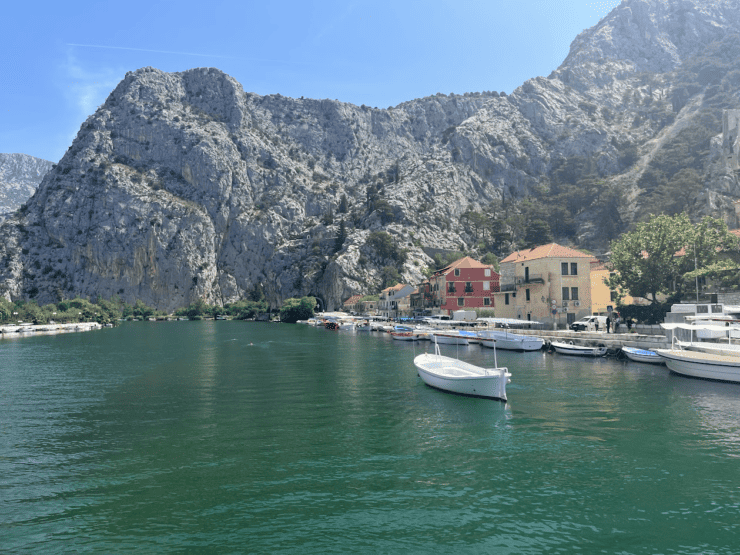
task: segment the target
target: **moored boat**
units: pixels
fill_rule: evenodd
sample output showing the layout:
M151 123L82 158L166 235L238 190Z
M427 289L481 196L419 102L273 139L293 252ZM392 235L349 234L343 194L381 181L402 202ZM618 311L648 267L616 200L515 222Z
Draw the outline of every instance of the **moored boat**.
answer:
M734 355L716 354L699 351L691 351L678 348L656 350L657 354L663 358L669 369L675 373L686 376L714 380L733 382L740 382L740 355Z
M576 345L571 342L567 343L557 342L552 341L551 345L557 353L561 354L579 356L601 357L605 355L607 351L607 348L603 346L595 347Z
M481 344L486 347L492 348L495 344L496 348L508 350L523 351L531 351L540 350L544 344L544 339L534 336L516 334L503 330L486 330L476 333L481 340Z
M409 331L391 331L390 334L394 340L405 341L417 341L421 339L420 334Z
M510 380L511 375L506 367L482 368L463 361L440 355L438 345L435 341L435 354L426 353L415 357L414 362L420 377L428 386L448 392L464 395L496 399L506 400L506 385Z
M433 341L440 344L457 345L468 345L469 343L468 338L456 332L452 331L438 332L440 331L429 332Z
M664 360L655 351L630 347L622 347L621 350L625 355L629 359L636 362L640 362L656 364L664 364Z

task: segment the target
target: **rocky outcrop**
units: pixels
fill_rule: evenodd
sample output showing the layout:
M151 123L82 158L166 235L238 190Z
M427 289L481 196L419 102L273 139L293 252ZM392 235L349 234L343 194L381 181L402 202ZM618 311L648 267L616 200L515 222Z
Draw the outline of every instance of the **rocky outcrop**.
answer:
M0 218L16 210L32 196L44 176L52 168L52 163L48 161L24 154L8 154L0 153Z
M218 304L236 300L260 283L274 306L287 297L314 294L331 310L352 294L378 289L385 268L393 265L408 282L417 282L429 260L423 248L470 249L477 239L460 217L465 213L525 198L549 186L554 170L573 160L586 161L592 175L626 193L621 218L627 223L650 193L643 178L682 133L724 108L712 88L731 82L696 67L697 57L726 51L740 24L735 2L626 0L595 27L578 35L564 64L549 76L530 79L510 95L491 93L432 96L384 110L332 101L254 95L220 70L202 68L171 74L148 67L128 74L99 109L84 122L74 142L25 207L6 222L0 231L0 294L48 302L75 295L143 301L170 310L199 298ZM695 193L695 212L720 210L740 194L734 174L703 167L709 199ZM579 242L598 246L601 222L587 206L578 216ZM397 249L407 249L406 262L374 251L366 239L380 229L390 234Z

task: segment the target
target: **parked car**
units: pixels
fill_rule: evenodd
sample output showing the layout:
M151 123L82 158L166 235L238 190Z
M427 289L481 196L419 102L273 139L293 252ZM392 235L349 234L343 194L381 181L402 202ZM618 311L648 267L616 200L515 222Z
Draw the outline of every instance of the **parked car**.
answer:
M570 326L571 331L606 331L606 316L591 315L584 317L579 320L574 322Z

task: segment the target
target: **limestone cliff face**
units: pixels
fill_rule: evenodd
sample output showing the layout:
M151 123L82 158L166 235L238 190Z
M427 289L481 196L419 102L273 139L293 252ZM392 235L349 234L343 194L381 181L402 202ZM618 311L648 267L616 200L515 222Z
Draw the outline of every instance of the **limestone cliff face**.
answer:
M99 109L84 122L70 149L43 181L33 198L0 229L0 293L12 298L34 298L43 303L75 295L143 301L168 310L201 298L213 304L238 300L256 284L262 284L274 305L289 297L314 293L331 309L352 294L377 289L383 267L395 264L365 242L373 231L385 230L409 255L401 274L406 281L417 282L428 259L422 248L467 249L475 240L459 219L468 210L484 210L493 201L524 198L548 182L554 167L574 157L588 159L604 182L620 185L629 195L622 214L627 222L644 193L639 181L663 146L689 126L708 108L704 97L713 80L684 94L683 67L713 44L740 30L740 18L734 2L626 0L598 25L578 36L565 63L548 77L529 80L509 96L490 93L432 96L384 110L332 101L254 95L218 69L197 69L171 74L148 67L128 74ZM707 211L723 209L740 194L735 177L718 167L706 186L713 200L699 200ZM598 222L585 210L579 221L582 243L596 242ZM625 145L636 149L636 158L625 163Z
M8 154L0 153L0 218L16 210L32 196L45 174L52 168L52 162L24 154Z

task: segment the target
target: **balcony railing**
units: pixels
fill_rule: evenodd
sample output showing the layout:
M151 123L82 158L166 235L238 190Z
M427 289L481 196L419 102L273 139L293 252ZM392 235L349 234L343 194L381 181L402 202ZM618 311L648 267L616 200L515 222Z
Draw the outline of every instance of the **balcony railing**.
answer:
M527 277L516 277L516 285L522 286L520 285L539 284L545 284L545 276L541 274L532 274Z
M500 284L500 292L505 292L516 291L517 287L515 283L508 283L506 284Z

